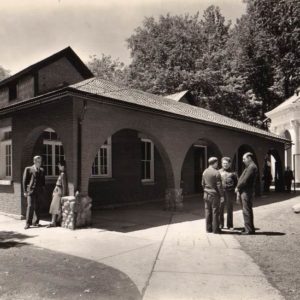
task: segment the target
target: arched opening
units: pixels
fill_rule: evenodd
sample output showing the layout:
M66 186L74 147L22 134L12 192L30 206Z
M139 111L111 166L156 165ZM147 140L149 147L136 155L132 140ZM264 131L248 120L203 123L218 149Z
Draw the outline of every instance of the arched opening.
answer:
M243 162L243 155L248 152L250 152L253 154L254 162L257 165L258 169L258 175L256 181L256 195L260 195L261 193L261 185L259 173L259 166L256 154L254 150L250 145L244 144L238 148L238 149L233 159L232 167L237 173L239 177L245 169L245 166Z
M104 143L100 145L95 154L94 159L91 165L88 189L88 194L93 200L93 211L105 207L114 207L132 204L139 204L147 202L157 202L164 201L166 189L168 187L172 187L173 178L171 165L163 149L157 140L152 136L133 129L122 129L107 137Z
M187 195L200 193L203 191L202 186L202 176L203 172L207 166L207 162L208 158L213 156L217 157L221 160L222 154L217 145L210 141L206 139L199 139L193 143L187 152L182 166L181 173L181 187L183 191L183 195Z
M292 158L292 145L290 144L286 144L285 153L285 165L286 167L290 167L291 170L292 168L293 161ZM290 141L292 141L290 132L287 130L285 130L283 134L284 137Z
M280 157L276 149L270 149L266 155L265 158L264 163L263 176L262 180L263 184L263 188L264 192L269 192L271 187L271 190L274 190L278 192L284 190L284 182L283 173L284 171Z
M40 127L36 128L28 135L23 148L21 166L21 174L23 174L25 167L33 164L33 157L37 155L42 156L42 167L44 168L46 177L46 191L43 203L40 204L40 209L42 214L47 214L48 212L51 201L53 189L54 189L57 177L59 176L58 163L61 160L65 160L65 153L64 148L62 142L59 137L55 130L49 127L45 126ZM22 213L24 216L26 209L26 199L22 196Z

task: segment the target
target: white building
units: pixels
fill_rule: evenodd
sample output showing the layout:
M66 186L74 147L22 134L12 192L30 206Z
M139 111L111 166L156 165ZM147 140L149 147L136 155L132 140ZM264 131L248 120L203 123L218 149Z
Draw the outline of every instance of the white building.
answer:
M290 146L286 145L285 156L285 166L289 166L294 171L296 182L300 184L300 129L299 131L300 123L300 86L292 96L275 108L267 113L266 112L266 116L271 120L271 124L270 128L271 132L275 133L284 137L291 140L292 144Z

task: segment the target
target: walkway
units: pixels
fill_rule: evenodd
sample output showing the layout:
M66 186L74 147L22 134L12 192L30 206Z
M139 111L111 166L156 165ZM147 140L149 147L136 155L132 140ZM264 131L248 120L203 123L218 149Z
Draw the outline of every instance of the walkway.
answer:
M271 300L282 299L278 291L270 285L259 268L253 261L241 248L233 233L221 235L207 234L204 229L203 211L198 201L190 200L186 202L185 212L172 214L161 210L153 204L139 207L102 211L97 214L93 228L72 231L60 228L36 228L24 231L24 221L19 221L0 215L0 225L1 231L12 231L28 235L24 241L35 246L91 260L109 266L126 274L136 285L145 300L162 300L215 299L221 300L230 299L258 299Z

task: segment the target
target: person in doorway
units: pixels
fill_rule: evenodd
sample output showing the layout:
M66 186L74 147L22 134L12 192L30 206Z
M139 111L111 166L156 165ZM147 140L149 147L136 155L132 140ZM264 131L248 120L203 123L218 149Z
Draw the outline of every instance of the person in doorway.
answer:
M289 192L290 193L291 191L291 187L293 179L294 181L294 176L293 171L289 168L291 167L287 166L285 171L284 173L284 177L285 191Z
M23 182L22 180L24 195L27 199L26 223L25 228L26 230L32 225L37 226L41 226L39 225L40 215L40 205L43 200L44 195L45 181L45 174L43 168L41 168L42 159L41 156L35 156L33 159L34 164L31 166L25 168L23 175ZM33 217L35 214L35 219L33 223Z
M249 152L243 155L243 161L246 167L239 179L237 184L236 191L240 197L242 205L243 216L244 220L245 227L242 233L246 235L255 234L253 211L252 207L253 205L253 200L255 192L256 182L257 177L258 173L258 169L256 165L253 160L253 154Z
M232 230L233 226L233 205L234 201L236 198L235 189L237 185L237 177L236 173L231 170L231 159L228 157L223 157L221 163L222 163L222 167L219 171L221 176L222 181L222 185L224 193L224 202L221 203L220 208L220 228L224 228L224 212L226 206L227 216L227 228Z
M68 195L68 185L66 169L66 165L65 161L61 161L58 165L59 170L60 174L56 182L56 185L53 191L52 199L49 212L52 216L52 218L51 223L46 227L56 227L58 221L61 216L61 198Z
M220 202L224 202L224 192L222 187L222 183L221 176L218 170L218 159L215 157L210 157L208 161L209 166L203 173L202 180L202 184L204 192L205 211L206 225L206 232L220 233L222 232L219 226L219 216Z

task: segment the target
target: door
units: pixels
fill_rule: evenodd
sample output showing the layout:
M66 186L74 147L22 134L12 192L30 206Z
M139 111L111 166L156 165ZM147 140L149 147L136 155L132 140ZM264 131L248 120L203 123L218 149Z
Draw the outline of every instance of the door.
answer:
M195 193L198 193L203 192L202 183L201 185L202 179L202 175L207 165L206 162L206 147L204 146L195 146L194 149L194 177Z

